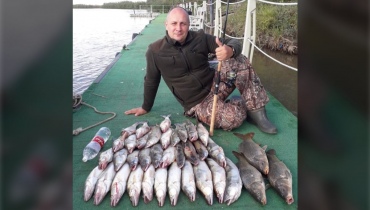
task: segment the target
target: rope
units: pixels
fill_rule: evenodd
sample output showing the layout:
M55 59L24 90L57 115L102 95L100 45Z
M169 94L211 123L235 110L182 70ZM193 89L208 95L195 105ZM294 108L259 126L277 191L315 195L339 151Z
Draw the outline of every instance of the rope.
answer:
M269 4L278 5L287 6L296 5L299 3L295 2L297 3L283 3L273 2L261 0L256 0L258 1Z
M114 112L102 112L98 110L93 106L82 101L82 96L78 95L74 96L73 95L74 105L73 103L73 108L75 108L82 104L94 109L95 112L101 114L112 114L112 116L102 121L92 125L85 128L80 127L74 130L73 131L73 135L77 135L84 131L108 121L116 117L116 113Z

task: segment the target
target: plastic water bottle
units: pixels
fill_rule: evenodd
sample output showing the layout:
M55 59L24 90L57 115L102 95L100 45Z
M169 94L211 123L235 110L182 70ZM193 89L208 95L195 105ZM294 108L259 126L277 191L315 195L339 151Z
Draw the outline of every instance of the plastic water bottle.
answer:
M89 144L84 148L83 152L83 156L82 161L85 162L88 160L90 160L97 156L97 155L106 142L109 138L111 134L111 133L110 129L106 127L103 127L99 129L99 130L95 135Z

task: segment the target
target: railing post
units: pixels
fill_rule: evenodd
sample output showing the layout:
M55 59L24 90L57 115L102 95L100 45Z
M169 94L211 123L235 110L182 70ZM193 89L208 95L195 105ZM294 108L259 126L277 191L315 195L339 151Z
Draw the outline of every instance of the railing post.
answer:
M219 37L220 37L221 33L219 29L220 28L222 28L222 21L220 20L222 16L221 13L221 0L216 0L215 15L214 33L214 36Z
M256 0L248 0L246 15L245 29L244 36L243 47L242 54L243 54L248 57L251 63L252 63L253 54L254 50L254 45L251 44L248 39L250 39L253 43L254 44L255 43L256 29Z

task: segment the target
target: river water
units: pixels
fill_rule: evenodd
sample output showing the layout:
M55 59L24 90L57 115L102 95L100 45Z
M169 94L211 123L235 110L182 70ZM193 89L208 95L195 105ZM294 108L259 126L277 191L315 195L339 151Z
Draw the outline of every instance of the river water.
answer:
M113 60L117 52L121 52L123 45L131 43L133 33L139 33L149 22L153 18L134 18L129 15L134 13L134 10L112 9L73 9L73 88L74 94L82 94ZM253 56L252 64L266 89L269 92L283 104L290 111L297 116L297 79L297 71L292 70L277 63L256 50ZM290 66L297 68L297 57L271 51L263 50L276 59ZM135 14L140 12L145 13L145 10L135 10Z

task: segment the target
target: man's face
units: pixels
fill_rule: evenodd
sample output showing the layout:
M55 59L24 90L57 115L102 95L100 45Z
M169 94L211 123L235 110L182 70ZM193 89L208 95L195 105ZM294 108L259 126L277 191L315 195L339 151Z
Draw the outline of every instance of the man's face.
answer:
M187 13L183 9L179 8L174 8L168 15L165 25L169 36L173 39L181 43L184 43L188 32L189 30L189 21Z

